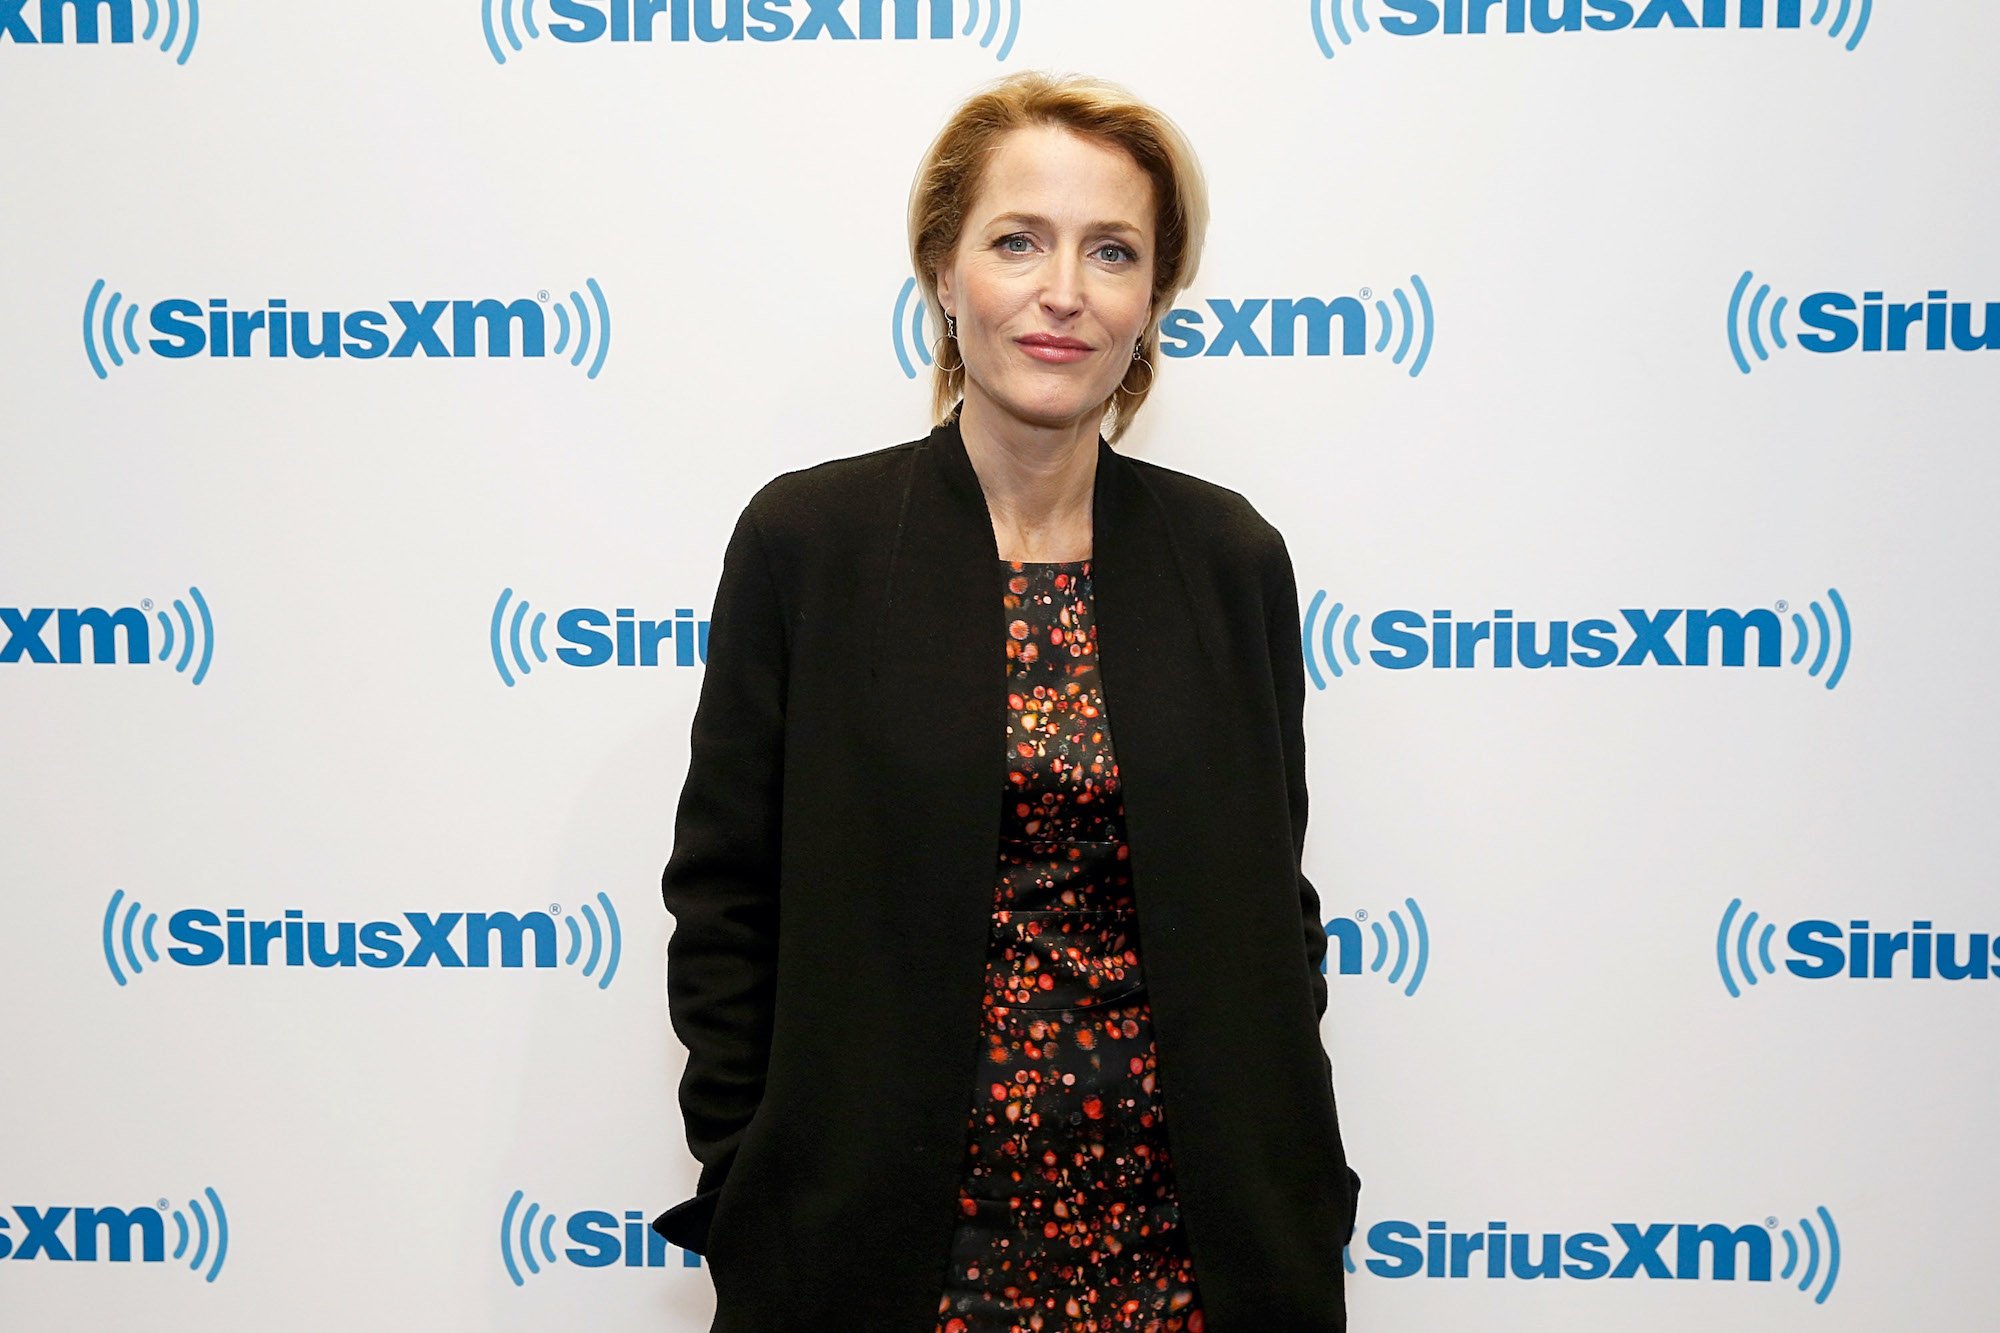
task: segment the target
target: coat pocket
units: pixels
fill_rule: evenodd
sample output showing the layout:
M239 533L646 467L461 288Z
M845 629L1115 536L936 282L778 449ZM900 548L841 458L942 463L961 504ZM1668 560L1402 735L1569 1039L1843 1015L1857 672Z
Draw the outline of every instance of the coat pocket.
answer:
M695 1195L673 1206L652 1221L652 1229L672 1243L684 1249L705 1256L708 1252L709 1231L716 1205L724 1188L719 1185Z

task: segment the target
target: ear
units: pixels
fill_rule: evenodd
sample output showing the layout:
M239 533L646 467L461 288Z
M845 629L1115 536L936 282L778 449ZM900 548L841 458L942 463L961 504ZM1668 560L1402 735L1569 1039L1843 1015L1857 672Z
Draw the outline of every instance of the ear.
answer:
M941 308L948 317L956 314L953 309L954 301L950 291L950 280L948 275L942 271L936 276L935 283L938 300Z

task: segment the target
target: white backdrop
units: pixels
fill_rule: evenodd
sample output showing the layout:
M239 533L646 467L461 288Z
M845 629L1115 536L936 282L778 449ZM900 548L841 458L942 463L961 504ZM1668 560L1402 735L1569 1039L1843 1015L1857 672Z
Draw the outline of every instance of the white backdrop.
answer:
M713 1299L700 1264L642 1230L694 1183L672 1094L683 1056L666 1023L659 889L701 667L675 664L676 626L655 665L577 664L590 626L703 618L738 508L774 472L922 435L928 388L897 361L909 175L944 115L980 81L1030 65L1117 78L1179 119L1202 154L1215 197L1209 255L1178 324L1155 399L1122 449L1238 488L1287 534L1312 623L1310 870L1350 961L1325 1022L1351 1157L1366 1180L1349 1300L1355 1330L1860 1330L1983 1323L1993 1213L1995 744L1991 421L1999 388L1992 6L1901 0L1741 4L1533 4L1597 20L1578 32L1470 32L1416 0L1227 5L1180 0L946 0L953 38L752 41L613 41L611 0L301 6L182 0L0 5L6 308L0 315L0 674L5 1092L0 1115L0 1323L10 1328L705 1329ZM458 347L452 307L411 356L278 357L261 331L240 356L184 355L209 310L364 313L484 300L522 303L504 356L483 330ZM1503 667L1479 644L1462 667L1394 670L1398 626L1489 620L1502 609L1538 635L1598 617L1625 666ZM1922 302L1939 290L1941 349L1824 351L1842 302ZM1274 355L1269 301L1350 298L1366 326L1361 355ZM1668 666L1629 626L1659 622L1681 658L1685 613L1749 615L1749 665ZM281 924L292 910L336 962L231 961L230 919ZM1902 956L1843 975L1851 921L1980 964L1962 981ZM1503 1268L1440 1235L1532 1233ZM1571 1260L1562 1278L1524 1277L1553 1232ZM749 14L796 27L809 5L757 0Z

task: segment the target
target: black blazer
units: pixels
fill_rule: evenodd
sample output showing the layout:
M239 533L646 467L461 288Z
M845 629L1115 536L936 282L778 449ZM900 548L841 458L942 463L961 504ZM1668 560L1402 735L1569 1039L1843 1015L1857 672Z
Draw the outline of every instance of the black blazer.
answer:
M663 896L674 918L666 979L673 1029L689 1052L678 1094L690 1150L702 1165L696 1192L652 1223L671 1242L707 1256L718 1299L713 1333L930 1333L942 1294L979 1047L980 1008L1007 760L1002 567L982 490L954 420L920 440L783 474L761 488L739 518L726 550ZM1303 668L1295 580L1282 536L1237 492L1116 452L1100 438L1092 506L1100 678L1116 739L1141 937L1185 1227L1210 1333L1328 1333L1345 1328L1342 1250L1352 1231L1360 1179L1347 1167L1318 1019L1326 1010L1325 932L1301 859L1306 823Z

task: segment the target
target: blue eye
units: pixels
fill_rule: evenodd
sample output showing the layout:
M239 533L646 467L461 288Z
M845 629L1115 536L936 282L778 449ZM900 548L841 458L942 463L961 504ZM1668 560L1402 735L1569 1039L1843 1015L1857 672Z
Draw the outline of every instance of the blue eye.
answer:
M1099 253L1112 252L1122 256L1128 260L1136 260L1137 255L1126 246L1115 244L1107 244L1099 249Z
M1003 247L1008 247L1010 253L1024 253L1024 251L1010 248L1012 242L1019 241L1032 245L1031 238L1021 233L1016 233L1002 238L999 244Z

